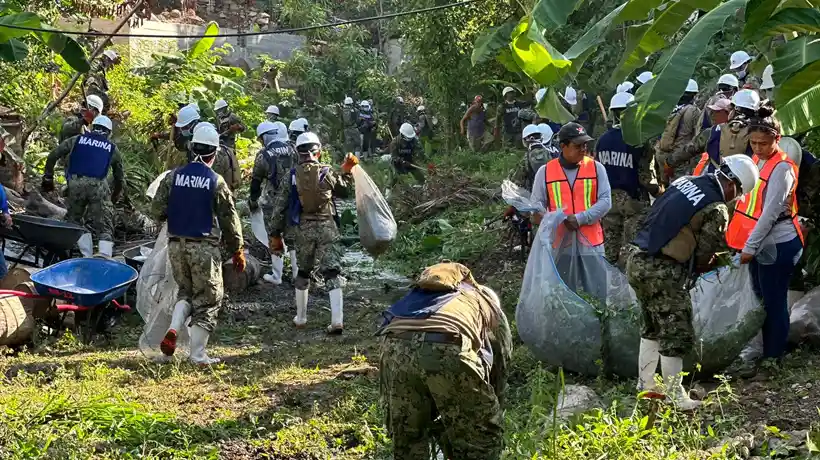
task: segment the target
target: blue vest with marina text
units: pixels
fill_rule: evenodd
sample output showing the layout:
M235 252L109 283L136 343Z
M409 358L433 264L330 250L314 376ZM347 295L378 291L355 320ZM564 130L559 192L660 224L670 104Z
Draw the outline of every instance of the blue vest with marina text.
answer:
M690 222L696 213L711 203L723 201L723 194L719 183L714 175L693 177L689 176L683 176L674 181L669 188L655 200L647 217L643 222L633 243L637 246L651 255L655 255L680 232L682 228Z
M288 142L284 141L273 141L265 148L265 158L269 165L271 171L269 179L275 190L278 186L279 182L278 160L283 157L292 157L292 148Z
M622 132L619 128L611 128L599 138L596 148L596 158L606 169L608 179L612 190L624 190L633 198L639 198L641 189L638 172L642 153L642 149L630 146L624 142Z
M94 132L90 132L79 136L70 156L67 177L72 175L102 179L107 176L108 171L115 146L105 136Z
M177 169L173 173L168 205L168 229L170 234L181 237L201 238L210 235L213 227L213 201L217 186L218 175L208 166L199 162L192 162L187 165Z

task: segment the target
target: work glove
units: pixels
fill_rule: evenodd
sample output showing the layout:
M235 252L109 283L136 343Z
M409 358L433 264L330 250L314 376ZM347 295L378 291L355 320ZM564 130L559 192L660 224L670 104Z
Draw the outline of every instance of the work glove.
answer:
M249 200L248 203L249 208L252 213L256 212L259 208L258 201L254 200Z
M234 133L243 131L242 130L242 125L238 124L235 124L230 126L229 131Z
M41 190L46 193L54 191L55 188L53 178L44 176L41 183Z
M232 258L234 267L237 272L244 272L246 265L246 261L243 249L240 249L234 253Z
M516 212L516 208L513 206L509 206L502 215L506 218L512 217Z
M342 171L348 174L350 173L353 167L359 164L359 158L352 153L347 154L341 167Z
M674 169L670 166L668 164L664 163L664 173L667 178L670 179L675 176L674 175Z
M158 132L151 134L150 138L152 141L161 139L163 135L163 133Z
M279 236L271 236L269 239L269 249L273 254L277 255L281 255L284 251L284 244L283 239Z

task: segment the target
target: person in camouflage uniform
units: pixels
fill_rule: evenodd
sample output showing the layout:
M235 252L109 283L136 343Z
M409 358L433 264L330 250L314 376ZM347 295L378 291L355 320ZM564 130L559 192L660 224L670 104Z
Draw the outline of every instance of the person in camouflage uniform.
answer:
M720 112L713 109L713 107L718 107L724 103L718 101L730 101L732 97L739 89L739 83L737 78L731 74L724 74L719 78L717 86L717 92L707 100L702 111L697 124L699 132L712 126L715 124L715 112ZM716 123L719 124L726 120Z
M225 139L220 135L220 147L217 152L212 167L213 171L220 175L225 181L231 191L234 192L241 186L241 168L236 158L234 149L225 144ZM206 122L197 122L193 124L192 133L195 134L198 130L207 126L216 129L213 124Z
M426 112L426 106L419 106L417 109L417 121L415 129L422 144L425 156L430 157L434 153L433 148L434 126L431 117Z
M384 313L385 321L378 333L381 337L380 374L380 395L388 436L393 440L393 455L396 460L430 459L431 442L435 442L442 448L445 458L464 460L489 460L501 458L503 436L503 412L512 347L512 338L509 325L496 293L475 281L467 267L456 263L442 263L427 268L420 276L413 290Z
M544 165L552 159L560 155L560 151L549 144L550 139L545 140L542 132L539 126L531 124L524 128L522 135L522 141L527 150L518 166L510 173L509 180L515 184L531 191L535 176L540 167ZM548 128L551 134L551 129Z
M63 123L58 139L58 143L61 143L67 139L84 133L86 129L95 118L101 114L104 106L102 101L97 95L90 95L86 97L85 103L80 108L80 110Z
M250 193L248 202L251 212L255 212L261 205L264 215L269 216L265 221L266 230L269 235L273 234L273 208L277 195L288 185L285 179L289 176L289 172L297 163L296 151L288 141L288 131L283 122L262 122L257 129L258 138L264 147L259 151L255 159L250 187ZM283 258L275 254L271 254L272 266L272 273L264 275L265 281L278 285L282 283ZM298 267L296 259L296 249L292 231L289 226L284 233L284 243L290 250L290 255L293 279L295 280L298 272Z
M746 51L741 50L732 53L730 57L730 69L734 71L738 78L739 84L742 89L748 89L757 90L761 84L761 79L758 77L749 73L749 67L753 60L753 59Z
M107 79L106 71L113 66L122 60L114 50L105 50L98 60L87 74L82 86L84 95L96 95L102 100L103 104L102 114L107 114L111 106L108 94L109 86Z
M692 140L700 130L698 123L700 115L700 109L692 103L698 92L698 85L694 80L690 79L686 89L675 108L669 116L667 120L665 129L658 142L655 154L658 171L658 176L663 184L667 185L672 181L685 174L685 165L675 168L671 167L668 158Z
M403 97L396 97L394 106L389 115L389 126L390 132L393 137L397 137L399 135L399 131L402 124L410 122L410 116L407 105L405 103Z
M654 202L629 249L626 273L640 303L643 316L643 325L639 357L639 390L647 391L655 389L655 371L660 360L669 397L686 410L698 407L699 402L691 400L682 386L681 374L684 358L694 347L691 300L688 295L691 283L698 275L713 268L718 252L728 249L724 235L729 223L728 203L754 187L759 175L756 165L747 156L737 155L726 159L717 173L697 177L685 176L678 179Z
M386 194L389 196L391 189L395 187L402 175L411 174L418 184L424 184L426 179L424 173L416 163L419 158L423 159L423 153L421 148L413 126L408 123L404 123L399 129L399 135L394 138L389 147L393 169L390 182Z
M325 280L325 287L329 292L331 308L331 323L326 330L330 334L340 334L343 330L343 305L342 284L339 279L343 249L340 242L340 235L334 218L336 213L334 197L346 198L354 182L350 171L358 162L356 155L348 154L342 165L343 174L337 174L328 166L318 162L321 152L321 142L315 133L307 132L300 135L295 145L299 156L299 164L290 170L274 203L272 231L269 247L274 254L281 256L284 250L283 232L288 224L294 225L295 238L298 249L298 272L294 284L297 313L293 321L296 327L304 327L307 321L306 314L311 275L316 267Z
M238 116L231 111L225 100L220 99L215 104L214 108L218 123L217 129L220 134L220 139L222 144L234 151L236 147L236 134L245 131L246 127Z
M208 357L205 351L209 337L217 325L217 318L224 294L220 248L220 239L232 254L235 269L241 272L246 268L241 223L235 208L232 194L223 178L210 169L220 145L218 132L210 125L199 129L193 136L191 144L193 162L176 169L161 181L151 205L151 212L157 221L167 221L169 239L168 254L174 278L179 287L178 300L175 305L170 326L159 348L167 357L174 354L179 330L187 324L191 342L190 360L197 365L211 365L220 360Z
M65 174L68 185L66 221L82 225L88 222L99 241L99 252L110 257L113 255L113 202L117 201L124 188L124 177L121 156L116 146L109 139L112 129L111 120L105 116L99 116L92 121L92 130L87 133L67 139L56 147L47 157L41 188L46 193L54 190L54 169L58 160L65 158ZM85 257L90 257L92 245L92 234L84 234L78 244ZM110 169L113 174L114 181L113 192L109 187L106 178Z
M346 96L341 112L343 131L343 139L344 153L359 153L361 145L361 134L358 128L358 111L354 106L352 98Z

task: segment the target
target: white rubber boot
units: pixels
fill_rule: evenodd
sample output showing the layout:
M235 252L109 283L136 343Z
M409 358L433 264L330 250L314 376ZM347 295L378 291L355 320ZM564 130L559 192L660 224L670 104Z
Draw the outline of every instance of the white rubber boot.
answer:
M178 331L182 330L186 319L191 315L191 304L185 300L180 300L175 304L170 325L163 340L160 345L160 348L163 354L167 356L173 356L176 349L176 344L178 336Z
M338 288L329 292L331 308L331 323L327 329L327 334L341 334L343 331L343 294L342 289Z
M194 325L188 328L191 342L191 353L188 359L194 364L203 366L208 365L212 365L220 362L220 360L216 358L210 358L205 351L209 338L210 333L203 328L197 325Z
M659 342L642 338L640 343L639 356L639 367L637 391L651 391L655 390L657 386L654 378L660 358L660 346Z
M263 276L263 280L269 283L276 285L280 285L282 282L282 274L284 266L284 262L283 258L276 255L271 255L272 267L272 274L266 274Z
M98 244L99 246L99 253L108 257L113 257L113 250L114 244L112 241L100 240Z
M298 273L298 268L296 251L295 249L291 249L290 251L289 249L289 255L291 264L292 274L292 279L295 281L297 277Z
M93 239L91 233L84 233L79 239L77 243L82 256L87 258L93 256Z
M661 356L661 364L663 376L667 387L667 398L671 400L683 411L691 411L701 406L702 402L691 399L682 384L683 377L681 374L683 371L683 362L682 358Z
M307 306L309 295L309 291L296 289L295 292L295 300L297 311L297 313L293 320L294 325L298 328L303 328L306 324L307 320L306 315Z

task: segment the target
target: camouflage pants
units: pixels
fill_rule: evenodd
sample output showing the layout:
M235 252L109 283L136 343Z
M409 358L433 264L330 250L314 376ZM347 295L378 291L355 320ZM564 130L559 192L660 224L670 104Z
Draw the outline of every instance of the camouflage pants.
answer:
M297 251L297 262L299 270L295 284L296 288L302 290L309 288L310 275L317 267L320 274L324 277L327 290L333 290L342 287L338 277L341 272L341 260L344 254L344 250L340 242L340 236L337 226L331 218L327 220L303 220L298 227L293 227Z
M273 206L265 205L261 207L265 218L265 227L268 235L274 235L273 222ZM295 249L296 245L293 227L291 226L287 226L282 234L283 240L288 249ZM266 203L273 203L272 198Z
M660 341L660 351L663 356L682 357L690 352L694 344L694 333L692 323L692 309L690 295L685 286L687 269L684 265L662 257L653 257L643 252L633 252L627 264L627 274L628 280L641 304L643 320L642 338Z
M626 250L636 236L639 223L648 204L630 198L622 191L614 190L612 194L612 208L601 220L604 231L605 239L604 245L606 259L612 264L617 266L625 271L626 259Z
M81 225L88 224L95 236L100 240L113 241L113 207L110 189L106 180L83 177L72 176L69 180L66 203L68 208L65 217L67 221Z
M383 339L381 347L380 370L380 393L388 434L393 440L394 460L414 460L430 458L430 442L435 438L444 449L448 458L463 460L487 460L500 458L502 447L502 412L497 398L476 353L464 353L463 346L423 342L419 333L419 340ZM439 415L441 428L434 431L434 422ZM468 362L470 354L474 356L475 362Z
M179 287L178 300L188 300L192 306L191 324L199 326L211 332L216 328L218 314L224 294L220 246L216 241L204 240L169 241L169 257L171 264L174 278Z
M361 141L361 136L357 128L348 128L344 130L344 154L360 151Z

